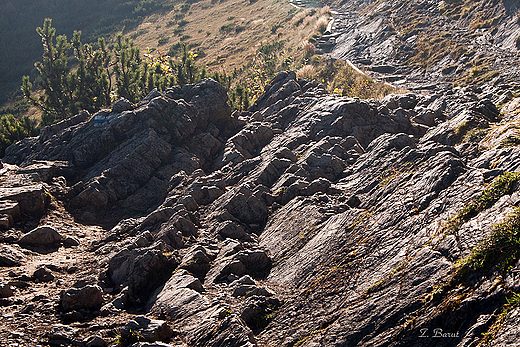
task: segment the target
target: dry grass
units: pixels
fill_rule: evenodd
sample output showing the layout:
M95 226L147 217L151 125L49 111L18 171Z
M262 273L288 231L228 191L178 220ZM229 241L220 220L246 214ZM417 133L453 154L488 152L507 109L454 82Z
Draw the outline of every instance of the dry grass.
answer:
M297 77L300 78L312 79L312 78L316 77L316 68L312 65L304 65L304 66L300 68L297 72Z
M350 66L343 61L339 60L333 61L324 61L318 62L313 65L306 65L299 69L297 73L298 77L313 79L317 80L323 83L328 92L338 95L350 97L357 97L365 99L381 99L391 93L398 93L400 92L390 85L375 81L363 74L356 71Z
M321 15L317 20L315 26L316 26L316 30L320 33L324 33L327 27L329 22L329 18L328 15Z
M327 5L319 9L319 14L322 15L328 15L330 17L331 15L331 11L329 6Z
M301 44L301 48L303 52L303 56L306 58L309 58L315 54L315 47L313 44L306 40Z
M182 12L181 4L176 5L173 11L164 15L154 15L147 19L144 24L128 35L135 36L134 40L137 46L143 49L147 47L160 49L166 54L170 46L182 41L187 43L191 50L203 52L197 60L197 64L206 65L209 73L215 72L231 74L235 69L248 68L253 64L258 49L261 45L278 41L284 41L284 55L295 61L301 60L305 53L300 49L301 41L311 37L315 32L316 28L307 24L317 22L320 16L325 16L329 9L297 9L290 5L288 1L259 0L253 3L242 0L230 0L214 3L210 0L203 0L191 5L188 11ZM168 44L158 45L161 38L163 43L167 40ZM225 26L227 30L220 30ZM179 26L181 19L183 23Z

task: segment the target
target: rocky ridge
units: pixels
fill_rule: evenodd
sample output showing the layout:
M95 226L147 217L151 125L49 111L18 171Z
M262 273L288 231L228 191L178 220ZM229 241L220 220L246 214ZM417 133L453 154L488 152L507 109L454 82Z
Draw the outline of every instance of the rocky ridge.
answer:
M520 101L513 93L519 85L498 83L477 87L455 88L434 95L393 94L380 101L329 96L318 82L298 79L293 72L281 72L266 88L264 95L245 113L231 112L223 87L210 79L160 93L154 91L136 106L123 99L91 116L85 113L43 130L39 137L26 139L7 148L2 170L2 223L0 265L3 341L20 346L48 345L105 346L110 342L135 346L410 346L471 346L481 341L483 332L497 330L489 345L518 341L519 330L514 321L519 309L506 303L519 291L518 260L503 272L478 270L468 279L455 276L457 260L464 259L493 231L496 223L507 220L520 201L516 176L510 176L511 185L471 215L460 215L463 209L495 187L519 167L516 126ZM451 335L433 338L434 328Z

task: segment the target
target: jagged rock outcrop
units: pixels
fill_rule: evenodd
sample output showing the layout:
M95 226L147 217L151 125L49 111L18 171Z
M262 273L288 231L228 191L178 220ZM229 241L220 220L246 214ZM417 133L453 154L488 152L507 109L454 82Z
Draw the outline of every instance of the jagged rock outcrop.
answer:
M500 223L508 220L520 201L517 176L503 173L518 170L520 150L512 144L511 124L517 121L518 100L510 104L502 121L494 106L514 87L488 85L482 88L455 88L448 93L426 96L412 93L389 96L380 101L328 96L317 82L297 79L294 73L281 72L266 88L265 94L246 112L231 114L222 87L212 80L153 94L131 110L104 112L103 124L96 116L15 144L6 151L11 173L31 167L34 161L61 168L41 179L34 176L27 184L39 184L83 220L111 227L90 243L78 242L93 259L85 263L92 268L84 282L63 289L60 311L65 321L87 319L119 322L128 344L147 345L137 339L141 333L148 343L195 346L433 346L464 346L477 343L498 319L492 315L505 310L502 326L494 325L501 333L495 344L513 340L519 331L513 322L519 307L505 304L518 289L518 259L498 276L496 271L475 271L467 278L457 275L457 261L466 258ZM34 257L33 251L2 244L0 266L20 267L26 257ZM55 281L80 269L50 267ZM12 286L20 285L14 297L31 278L13 272ZM60 328L66 336L68 342L78 340L77 333ZM88 290L95 291L95 304L80 295ZM434 329L450 335L435 341ZM155 334L160 326L167 334ZM83 308L81 317L72 313Z
M224 143L226 131L236 128L230 115L230 108L227 104L227 95L223 87L210 79L198 85L168 90L164 95L152 94L142 102L139 108L121 111L117 103L112 110L102 111L91 118L80 117L83 113L73 118L44 129L40 137L27 139L10 147L3 161L26 167L39 160L67 162L70 174L66 176L72 187L67 193L71 208L80 209L86 222L93 222L97 216L106 216L108 211L113 215L124 209L125 213L143 211L162 201L170 177L182 169L190 173L204 166L212 158L213 152L206 153L202 149L207 143L212 152L219 149L219 137ZM194 140L196 147L193 151L197 156L182 147Z

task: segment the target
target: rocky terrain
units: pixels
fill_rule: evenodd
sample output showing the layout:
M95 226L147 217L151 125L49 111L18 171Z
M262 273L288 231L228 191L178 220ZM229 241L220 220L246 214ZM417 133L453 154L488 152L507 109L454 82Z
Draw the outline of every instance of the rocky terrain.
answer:
M316 81L297 80L294 73L280 73L249 112L231 113L223 87L211 80L150 95L136 106L122 99L92 116L85 113L44 129L39 137L29 138L10 147L3 160L2 193L2 340L20 346L43 344L89 346L164 341L172 346L305 346L386 345L474 345L495 322L511 293L519 291L518 262L502 273L489 271L456 285L448 281L458 260L467 256L520 202L515 179L510 188L454 230L445 227L462 209L520 165L518 147L503 145L515 138L519 99L510 96L517 85L500 85L481 88L455 88L448 93L425 96L417 94L392 95L381 101L352 99L327 95ZM501 345L501 339L517 341L516 309L510 310L491 344ZM442 329L456 338L420 338L423 329ZM499 101L505 105L501 114L494 105ZM438 289L443 280L450 284L445 291Z
M318 82L296 78L295 72L282 72L266 87L265 92L247 112L232 112L223 86L210 79L150 94L135 106L123 98L93 115L84 112L42 130L40 135L11 145L2 159L0 197L0 344L7 346L232 346L519 346L520 330L517 323L520 312L520 146L520 85L500 78L481 86L449 87L422 93L391 94L382 100L364 100L329 95Z
M409 90L433 90L440 91L456 82L462 85L478 83L495 78L503 80L518 79L520 72L518 68L518 50L520 46L519 3L515 1L478 0L415 1L407 2L396 0L362 1L329 1L336 9L334 19L327 33L320 39L318 46L332 57L349 60L372 77Z

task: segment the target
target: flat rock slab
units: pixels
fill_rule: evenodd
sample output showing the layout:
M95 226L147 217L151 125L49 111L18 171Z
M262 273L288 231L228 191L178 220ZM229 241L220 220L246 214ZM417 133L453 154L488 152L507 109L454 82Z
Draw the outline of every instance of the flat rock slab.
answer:
M156 301L150 312L156 315L161 315L163 314L167 316L172 320L181 319L191 316L200 311L209 307L209 302L206 298L196 291L188 288L165 288L158 296Z
M19 206L20 212L24 213L33 214L40 214L44 212L45 206L45 192L44 188L42 184L35 184L27 186L4 188L0 188L0 200L7 200L14 201L18 202Z
M68 162L62 161L35 161L33 164L20 168L15 172L18 174L32 175L37 174L39 180L47 182L53 177L71 170Z

